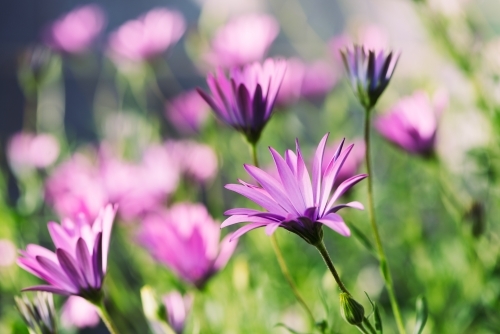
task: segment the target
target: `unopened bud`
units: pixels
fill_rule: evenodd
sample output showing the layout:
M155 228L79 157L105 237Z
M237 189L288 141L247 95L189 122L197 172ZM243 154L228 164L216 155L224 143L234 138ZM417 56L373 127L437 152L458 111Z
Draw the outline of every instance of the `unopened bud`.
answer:
M53 334L57 333L55 317L55 313L52 295L51 293L43 292L38 292L33 300L29 300L25 295L23 298L15 297L16 306L26 324L34 333L49 334Z
M342 317L349 323L353 325L361 325L364 319L364 307L355 300L347 293L342 292L340 295L340 309Z

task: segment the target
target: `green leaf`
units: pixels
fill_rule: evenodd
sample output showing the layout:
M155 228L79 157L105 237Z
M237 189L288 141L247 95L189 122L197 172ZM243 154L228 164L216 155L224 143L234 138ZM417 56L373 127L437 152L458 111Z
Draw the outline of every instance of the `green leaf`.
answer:
M366 235L358 228L353 224L350 224L349 228L350 228L354 237L366 248L371 252L374 252L374 249L370 241Z
M416 322L413 334L420 334L423 330L425 326L427 320L428 314L427 302L424 296L420 296L417 298L416 305Z
M382 318L381 318L379 309L376 303L374 303L366 292L365 290L365 295L366 295L371 305L372 305L374 318L375 328L377 332L378 333L383 334L383 331ZM368 319L371 315L371 314L367 316Z

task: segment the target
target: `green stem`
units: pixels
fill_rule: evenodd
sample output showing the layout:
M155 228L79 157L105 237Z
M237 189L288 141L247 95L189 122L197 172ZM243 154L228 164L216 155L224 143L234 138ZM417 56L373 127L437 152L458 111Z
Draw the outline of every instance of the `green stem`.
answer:
M335 280L341 291L349 295L351 295L341 280L335 268L323 241L321 239L321 241L314 245L317 249L321 255L325 263L332 274Z
M367 319L365 317L365 319L362 324L356 326L360 331L361 332L365 334L376 334L375 330L373 328ZM366 326L365 328L365 324Z
M368 329L370 333L376 334L376 330L375 329L366 317L365 317L363 321L363 326L366 326Z
M345 286L341 280L339 275L335 268L330 256L323 241L321 241L314 245L317 249L321 255L325 263L329 269L341 291L351 296L352 296ZM369 321L365 316L362 324L356 326L361 332L371 334L369 333L376 334L376 333ZM367 330L364 325L368 328Z
M105 307L103 300L102 300L95 304L94 304L96 307L99 314L99 315L111 334L117 334L119 333L113 323Z
M254 167L259 167L258 157L257 152L257 147L256 143L254 144L252 144L250 143L251 152L254 165L256 166Z
M370 139L371 119L370 115L371 109L367 108L365 114L364 141L365 139L365 156L367 172L369 176L367 179L368 187L368 195L369 217L374 236L379 259L380 269L385 282L394 316L398 329L399 333L405 334L405 329L395 294L392 279L387 260L383 247L376 221L373 196L373 176L371 163L370 146Z
M292 291L295 297L299 304L303 307L307 314L313 327L315 323L315 319L312 312L301 295L293 280L278 244L277 239L274 233L271 237L271 243L281 271ZM250 146L252 154L253 162L256 167L259 167L257 152L257 143L250 143Z

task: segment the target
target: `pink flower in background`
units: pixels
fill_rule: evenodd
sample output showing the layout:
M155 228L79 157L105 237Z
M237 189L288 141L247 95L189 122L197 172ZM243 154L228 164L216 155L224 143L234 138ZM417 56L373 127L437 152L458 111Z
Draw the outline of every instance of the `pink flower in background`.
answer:
M179 131L183 133L198 133L204 124L210 112L206 103L196 91L192 90L181 94L171 101L166 103L166 116Z
M0 239L0 267L7 267L12 265L16 262L17 252L16 247L10 240L4 239Z
M244 134L249 143L255 144L259 139L262 131L272 114L276 97L279 91L286 69L286 62L269 58L263 64L255 63L239 68L232 68L228 79L222 69L218 69L215 76L210 73L207 77L207 82L211 92L211 96L201 89L197 89L199 93L222 121Z
M20 171L20 172L36 168L45 168L53 164L59 155L59 144L56 138L48 134L41 134L37 135L29 133L18 133L11 138L7 146L7 157L10 165L14 171Z
M176 141L170 140L165 143L165 147L170 157L171 157L177 162L180 172L190 179L200 182L206 182L214 178L217 172L218 164L216 155L214 151L210 146L187 140L181 141Z
M303 61L297 58L291 58L286 60L286 70L284 75L283 80L276 98L276 105L280 107L284 107L292 105L298 102L301 96L302 84L305 74L306 70L306 66Z
M353 140L354 145L350 154L349 159L346 160L339 171L335 180L334 185L335 188L339 186L343 182L348 179L356 175L365 158L365 146L364 141L360 139ZM327 159L323 160L322 170L323 174L326 171L330 157L334 156L337 149L342 142L343 141L338 141L333 145L325 148L324 156Z
M97 303L102 298L101 289L107 267L107 258L112 227L116 209L111 205L107 205L100 212L93 224L82 216L76 220L64 219L60 225L54 222L48 222L48 229L56 248L55 253L43 247L30 243L18 259L18 265L25 270L46 281L49 285L40 285L23 289L23 291L44 291L64 295L76 295Z
M63 327L68 328L74 327L78 328L93 327L97 326L99 324L100 320L99 316L94 305L82 298L77 296L70 296L65 303L62 308L61 319L61 323Z
M173 291L163 296L163 303L165 307L168 323L173 330L177 334L182 334L184 329L187 318L191 310L193 302L193 296L190 294L182 296L179 292Z
M322 97L328 94L332 89L337 81L337 77L334 70L331 65L321 60L317 60L307 66L302 83L301 90L301 95L306 98L313 98Z
M295 104L302 98L313 98L322 97L328 93L333 87L337 80L335 73L331 65L321 60L308 64L297 58L291 58L286 61L287 65L285 74L279 91L276 100L276 104L280 107L286 107Z
M208 62L214 66L219 66L225 68L230 68L245 65L263 59L272 43L277 36L279 31L279 25L275 18L271 16L263 14L250 14L245 16L241 16L233 19L217 31L211 43L211 49L205 58Z
M150 214L144 220L138 235L138 242L159 262L171 269L179 278L200 288L206 283L209 278L224 267L234 251L237 243L231 243L228 236L220 242L220 225L209 214L202 204L178 203L168 210Z
M108 201L108 197L98 170L86 156L79 154L75 154L72 158L63 163L56 168L46 181L45 186L45 198L48 203L53 206L60 217L67 217L75 219L82 214L88 219L91 220L95 218L100 210Z
M418 91L412 95L403 98L385 114L378 117L375 122L375 126L382 136L410 153L419 154L425 156L433 154L435 148L435 144L438 121L442 112L446 107L448 103L447 94L443 91L437 92L432 102L426 92Z
M163 202L169 194L175 191L178 184L180 173L177 160L169 155L163 147L159 145L152 145L146 149L140 162L131 162L125 161L115 156L112 151L103 145L100 150L98 167L101 180L103 186L107 197L109 201L119 204L119 212L121 217L128 221L139 218L147 211L155 208Z
M159 55L165 51L180 39L186 28L186 24L182 14L176 11L163 8L157 8L148 12L137 19L128 21L111 34L109 41L109 46L112 59L118 61L126 61L139 62L146 61Z
M97 4L90 4L75 9L60 18L52 24L46 33L46 41L48 45L57 50L72 54L82 53L90 48L92 44L104 28L106 19L103 11Z

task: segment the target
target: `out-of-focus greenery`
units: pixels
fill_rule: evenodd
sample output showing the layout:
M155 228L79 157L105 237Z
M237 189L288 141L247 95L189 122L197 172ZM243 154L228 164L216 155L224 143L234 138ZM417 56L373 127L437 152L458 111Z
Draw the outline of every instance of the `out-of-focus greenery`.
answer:
M389 144L376 133L373 137L375 208L397 295L408 333L412 331L416 321L416 300L421 295L426 297L429 313L424 333L500 333L500 243L498 217L500 154L498 147L500 132L499 104L494 95L498 79L481 57L498 30L499 22L484 21L480 11L464 4L458 16L450 16L423 1L414 2L398 1L405 11L411 11L420 34L426 36L407 49L417 50L420 42L427 52L421 57L427 61L430 53L450 70L435 77L428 73L412 77L420 68L440 65L405 61L407 45L391 44L402 51L402 58L393 80L375 112L382 112L400 97L416 89L432 90L439 86L449 86L450 105L441 120L437 159L432 161L410 155ZM236 252L225 268L211 279L203 291L195 291L194 305L185 333L285 333L287 327L301 333L309 333L313 331L303 310L296 301L279 268L269 239L262 230L255 230L241 238ZM104 61L99 89L95 99L95 130L101 139L106 136L105 123L108 116L117 114L131 118L136 126L134 132L119 142L125 153L133 156L149 143L180 136L162 116L163 108L148 81L159 82L161 90L169 92L177 81L165 69L177 66L171 59L158 65L142 77L127 77L115 72L110 62ZM146 333L147 323L141 311L140 288L147 284L161 294L173 289L190 290L163 266L155 262L135 241L135 232L140 222L124 224L117 220L112 236L105 287L106 303L121 333ZM262 166L272 165L272 158L265 147L272 146L280 152L295 145L295 138L299 138L305 156L310 156L325 132L331 132L330 143L345 136L351 140L362 136L363 113L346 82L341 81L323 101L304 101L286 110L278 110L265 129L259 144L258 151ZM224 189L225 184L248 178L241 165L252 162L250 151L242 136L212 118L195 140L211 145L217 153L220 169L216 178L202 190L197 184L182 183L171 201L197 201L205 203L212 215L222 222L224 211L229 208L251 205L248 200ZM338 299L339 291L317 251L295 235L278 228L277 237L294 280L318 322L326 321L328 327L325 333L352 333L357 332L341 318ZM380 307L386 333L394 333L396 327L375 254L355 236L346 239L325 227L325 243L345 284L369 314L371 306L365 292ZM5 169L0 184L0 239L11 239L20 250L31 242L54 249L45 225L49 220L60 220L43 201L41 188L46 175L36 174L25 184L20 182L21 198L18 203L8 205ZM14 265L0 268L0 333L27 333L14 306L14 297L23 288L40 283L35 277ZM342 214L347 223L363 233L370 243L372 236L366 211L345 210ZM60 161L89 144L74 140L61 129L46 129L59 137L64 147ZM480 118L490 129L484 130L471 126L470 133L454 131L449 124L463 123L459 129L467 129L466 111ZM56 78L40 87L40 93L57 100L62 71L55 70ZM366 185L362 182L345 196L366 204ZM487 139L472 147L455 144L476 134ZM396 13L388 8L392 0L370 5ZM78 63L79 59L63 60L71 71ZM346 19L356 11L346 4ZM464 35L454 36L451 31L458 26ZM57 308L63 304L65 298L55 296ZM286 32L290 22L281 22ZM459 77L460 87L456 88L455 77ZM103 325L94 331L106 332ZM484 216L478 215L479 208L484 209ZM470 99L460 96L464 90ZM404 20L390 25L404 25Z

